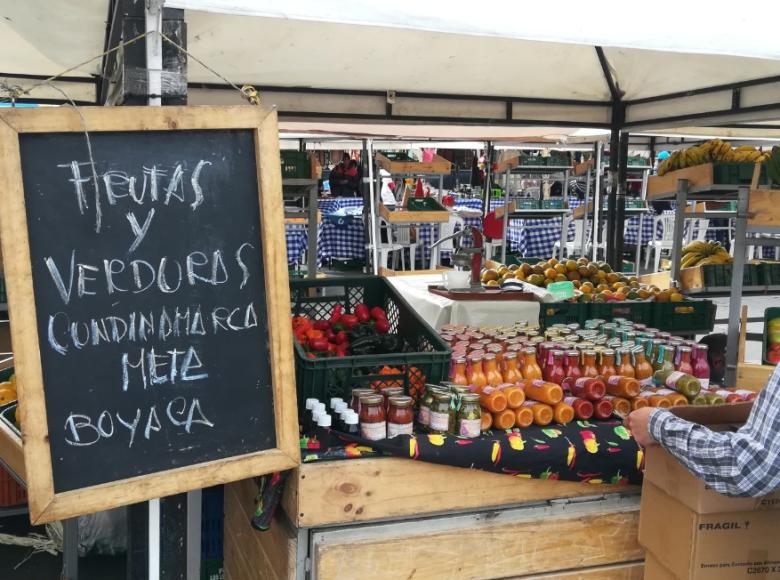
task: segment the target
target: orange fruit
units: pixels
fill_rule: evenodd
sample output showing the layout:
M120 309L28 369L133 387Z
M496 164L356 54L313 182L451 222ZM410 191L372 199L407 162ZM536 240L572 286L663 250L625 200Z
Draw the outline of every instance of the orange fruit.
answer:
M548 279L554 279L557 274L556 270L553 268L549 268L544 271L544 276Z
M566 261L565 266L568 271L575 271L577 268L577 262L571 259L570 259Z
M555 276L554 280L557 282L567 281L567 277L563 274L559 273Z
M684 299L683 295L677 292L675 292L671 294L669 298L670 302L682 302Z
M579 281L581 277L577 271L567 271L567 278L572 281Z
M547 264L551 266L552 267L556 266L559 263L557 259L556 258L552 258L547 261Z

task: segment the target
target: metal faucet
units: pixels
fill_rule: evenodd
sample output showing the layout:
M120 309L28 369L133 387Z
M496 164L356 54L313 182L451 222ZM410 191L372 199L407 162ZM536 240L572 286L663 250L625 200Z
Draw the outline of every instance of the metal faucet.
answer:
M453 246L456 248L451 257L452 262L455 267L460 270L466 270L470 268L471 274L471 287L481 287L480 275L482 267L483 245L483 237L480 230L472 226L466 226L457 232L442 238L432 244L431 250L444 242L448 240L453 240ZM461 245L461 238L470 231L473 242L473 246L467 247Z

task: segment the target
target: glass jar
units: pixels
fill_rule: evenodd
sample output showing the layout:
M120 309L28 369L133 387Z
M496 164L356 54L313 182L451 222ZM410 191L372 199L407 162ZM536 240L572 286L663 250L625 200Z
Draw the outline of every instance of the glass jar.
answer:
M413 432L413 424L414 416L412 408L413 401L411 397L405 396L391 396L388 400L387 427L387 438L392 438L401 435L411 435Z
M374 441L385 439L387 435L386 416L383 397L380 395L365 395L360 398L360 411L359 415L361 436L365 439Z
M653 369L651 364L647 361L645 353L642 347L636 347L633 352L635 361L634 369L635 371L635 377L639 382L641 386L651 386L653 383Z
M542 379L542 373L536 359L536 349L532 347L528 347L523 350L524 359L523 359L521 373L525 379Z
M370 395L374 393L373 389L367 388L356 388L352 389L351 396L350 408L356 412L359 416L361 407L360 402L360 398L364 396Z
M381 393L383 397L384 401L385 409L387 412L389 409L389 398L395 396L404 396L404 391L403 387L393 386L381 388Z
M475 393L467 393L460 396L461 403L457 418L457 433L460 437L473 438L479 437L481 430L481 408L479 402L479 395Z
M583 355L582 376L585 377L595 377L599 374L598 370L596 366L596 354L594 350L583 350Z
M450 428L451 408L452 396L448 393L435 393L433 399L431 406L429 424L429 432L437 434L447 434Z
M517 355L513 352L508 352L504 354L505 370L503 377L505 383L509 383L513 384L521 380L522 376L517 366Z
M487 378L483 370L483 360L481 356L472 356L470 360L470 367L467 375L468 383L473 386L478 390L487 385Z
M430 416L430 410L434 400L434 396L437 392L441 392L441 389L435 385L426 384L425 388L425 392L423 396L420 400L418 412L418 423L426 428L429 426Z
M546 381L560 385L566 376L563 366L563 352L560 350L550 350L550 360L546 366L543 373L544 379Z
M564 365L564 369L567 377L570 377L575 379L580 377L582 374L580 366L580 353L576 350L569 350L565 352Z
M486 354L484 358L484 370L487 382L488 385L497 386L503 382L503 378L498 368L498 367L495 355L491 354Z
M687 346L677 346L678 356L678 361L675 366L676 370L693 375L692 354L692 349Z
M704 344L697 344L692 348L694 349L693 366L693 371L691 374L698 379L701 384L702 388L708 388L710 380L710 368L708 360L708 346Z
M635 369L632 363L632 352L627 348L623 348L619 351L620 361L617 370L617 374L624 377L635 378Z
M599 368L599 374L603 376L605 379L618 373L615 363L615 351L611 349L604 349L601 353L601 365Z

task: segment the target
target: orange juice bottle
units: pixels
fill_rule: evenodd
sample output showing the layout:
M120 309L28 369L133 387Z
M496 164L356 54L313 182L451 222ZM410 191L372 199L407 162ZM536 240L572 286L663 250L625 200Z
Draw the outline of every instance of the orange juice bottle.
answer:
M618 375L625 377L635 378L635 370L631 360L631 351L627 348L619 349L620 362L617 371Z
M522 375L517 365L517 358L516 353L508 352L504 354L505 371L503 377L505 383L509 383L513 384L518 382L522 379Z
M491 386L486 386L481 390L480 397L480 405L492 413L498 413L506 409L508 403L506 395L498 388Z
M508 408L515 409L521 406L525 399L525 393L522 387L507 383L499 386L499 389L503 392L507 399L507 404Z
M643 397L635 397L630 400L631 411L636 410L645 407L649 406L649 403L647 399Z
M635 377L639 382L641 386L649 386L653 384L653 367L647 359L644 351L641 347L634 349L634 353L635 363L634 367L635 373Z
M523 406L531 409L534 417L534 422L536 425L543 426L549 425L553 421L554 415L553 410L551 406L537 401L526 401Z
M581 369L582 373L582 377L589 377L594 378L599 375L598 370L596 366L596 352L592 350L585 350L583 353L583 363Z
M493 418L493 427L500 430L505 430L510 429L514 426L516 415L514 410L508 409L504 409L503 411L492 414Z
M481 431L485 431L489 430L492 426L493 422L493 418L492 414L484 409L481 409Z
M566 424L570 422L574 419L574 408L564 402L560 402L553 407L554 421L561 424Z
M599 367L599 373L604 379L608 379L611 376L617 374L617 370L615 366L615 351L611 349L606 349L601 352L601 364Z
M532 380L525 379L521 383L526 395L526 399L530 399L550 405L554 405L560 402L563 397L563 391L561 386L541 380Z
M529 427L534 421L534 414L531 408L524 406L515 409L515 424L517 427L524 428Z
M502 384L503 378L498 368L496 358L494 354L486 354L484 357L484 372L486 376L487 384L494 387Z
M624 376L618 374L611 377L606 381L606 390L610 395L629 398L638 396L640 392L640 384L636 379Z
M480 392L482 388L487 385L487 378L483 370L482 361L482 357L476 356L471 356L471 363L469 371L467 375L468 384L473 385L476 391Z
M542 371L536 359L536 349L529 347L523 350L524 357L521 371L522 375L525 379L542 379Z
M468 379L466 375L466 359L461 357L456 358L454 362L453 373L450 379L452 383L462 385L468 385L469 383Z

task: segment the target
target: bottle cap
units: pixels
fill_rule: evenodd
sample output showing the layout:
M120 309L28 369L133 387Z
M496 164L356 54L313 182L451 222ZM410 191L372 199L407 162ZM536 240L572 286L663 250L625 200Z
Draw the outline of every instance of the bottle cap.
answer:
M336 414L340 414L344 411L348 409L349 409L349 407L346 402L342 401L336 403L336 405L333 410Z
M344 418L343 420L345 424L350 425L354 425L358 424L358 416L356 412L352 411L348 413L347 413Z
M330 415L326 414L319 416L317 423L317 427L331 427L332 422L331 417Z
M307 398L305 404L305 406L306 410L310 410L309 411L313 409L314 405L319 403L319 400L315 398Z
M312 421L316 424L318 424L321 417L326 414L323 410L315 409L312 414Z
M343 402L343 399L339 397L334 397L330 399L330 407L331 409L335 409L336 404L339 403Z
M314 411L320 411L325 412L326 408L324 403L318 403L314 405L312 409Z

